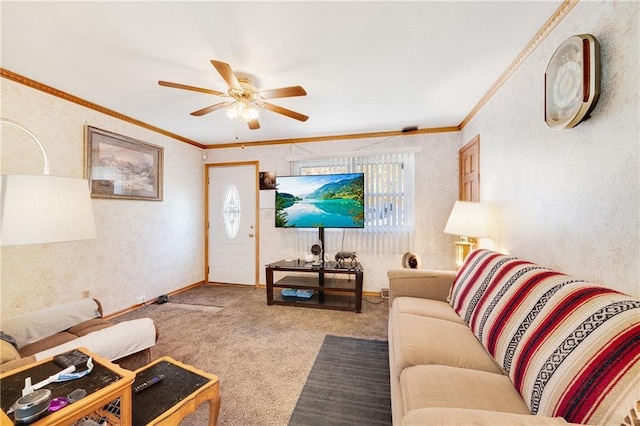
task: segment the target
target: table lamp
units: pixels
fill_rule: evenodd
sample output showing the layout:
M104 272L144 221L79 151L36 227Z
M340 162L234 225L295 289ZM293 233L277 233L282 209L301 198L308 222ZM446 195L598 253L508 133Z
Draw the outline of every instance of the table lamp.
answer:
M483 204L476 202L456 201L452 209L446 225L443 232L460 236L460 240L455 242L456 252L456 264L459 269L469 253L476 245L476 239L488 236L486 228L486 217Z
M91 239L96 238L96 232L88 180L49 175L49 164L47 155L43 145L35 135L19 124L0 117L0 123L15 127L27 133L38 144L44 160L43 175L0 175L0 241L2 246L36 244Z

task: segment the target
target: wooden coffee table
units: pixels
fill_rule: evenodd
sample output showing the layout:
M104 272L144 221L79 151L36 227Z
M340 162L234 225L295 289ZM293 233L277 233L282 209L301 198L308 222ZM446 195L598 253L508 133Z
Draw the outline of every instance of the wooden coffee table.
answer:
M135 377L133 372L123 369L106 359L92 353L85 348L79 348L80 351L93 358L94 368L92 372L86 376L71 381L48 384L45 388L51 390L52 398L59 397L65 397L74 390L80 388L84 389L88 393L85 397L55 412L50 413L36 421L33 425L70 425L75 421L103 409L105 405L117 400L121 408L117 421L123 425L131 425L131 406L132 396L131 385ZM31 377L33 384L61 371L60 367L53 362L53 358L49 358L0 375L0 404L2 408L0 415L0 425L13 425L15 421L13 414L5 414L17 399L21 397L21 391L26 377Z
M132 416L134 425L176 425L186 416L196 410L201 403L207 401L209 405L209 425L216 426L220 407L219 385L217 376L206 373L195 368L177 361L167 356L158 359L147 365L135 371L136 377L133 387L160 374L164 374L166 378L138 393L133 393L133 409Z

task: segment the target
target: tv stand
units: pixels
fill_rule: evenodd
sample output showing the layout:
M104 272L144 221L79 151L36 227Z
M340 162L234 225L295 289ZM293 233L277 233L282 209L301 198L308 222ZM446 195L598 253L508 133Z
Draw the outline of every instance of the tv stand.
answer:
M362 264L358 263L352 268L342 268L334 261L326 261L317 266L299 259L290 261L283 260L266 265L267 305L281 305L318 308L361 312L362 302L363 274ZM282 289L312 290L313 294L310 298L304 297L291 297L282 294ZM300 274L292 275L286 275L274 283L274 272L294 272ZM335 275L347 275L347 278L336 278ZM355 275L355 279L351 279L351 275Z

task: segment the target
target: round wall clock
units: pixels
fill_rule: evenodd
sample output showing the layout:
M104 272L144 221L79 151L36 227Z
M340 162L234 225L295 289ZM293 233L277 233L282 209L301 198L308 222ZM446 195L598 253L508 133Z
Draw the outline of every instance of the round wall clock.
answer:
M595 37L589 34L573 35L560 45L554 53L547 67L545 74L545 120L548 126L555 129L573 128L587 118L595 106L600 94L600 76L601 72L599 43Z

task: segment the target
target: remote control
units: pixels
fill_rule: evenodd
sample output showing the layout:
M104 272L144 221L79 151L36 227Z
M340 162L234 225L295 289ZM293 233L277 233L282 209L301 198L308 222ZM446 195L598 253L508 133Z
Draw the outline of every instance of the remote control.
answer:
M154 377L148 380L133 387L134 394L142 391L159 382L165 378L165 374L161 374L159 375Z

